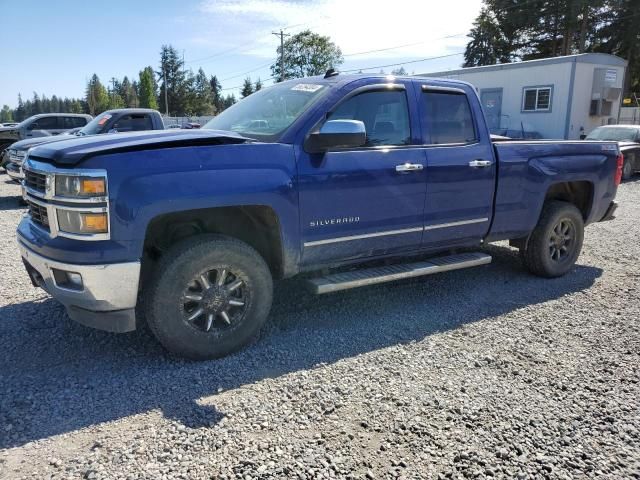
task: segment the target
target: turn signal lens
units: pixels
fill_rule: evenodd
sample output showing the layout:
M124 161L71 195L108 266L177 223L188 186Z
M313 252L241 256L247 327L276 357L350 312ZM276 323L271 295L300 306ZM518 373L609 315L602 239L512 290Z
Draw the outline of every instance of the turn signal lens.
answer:
M83 193L87 194L98 195L105 195L105 184L104 179L82 179L82 189Z
M57 209L58 226L61 231L74 234L85 234L108 233L108 228L107 213L88 213L61 209Z
M106 214L85 214L84 217L86 230L94 232L107 232L107 218Z
M55 180L55 192L57 196L70 197L78 197L82 198L102 196L106 195L106 179L101 177L87 177L68 175L56 175Z

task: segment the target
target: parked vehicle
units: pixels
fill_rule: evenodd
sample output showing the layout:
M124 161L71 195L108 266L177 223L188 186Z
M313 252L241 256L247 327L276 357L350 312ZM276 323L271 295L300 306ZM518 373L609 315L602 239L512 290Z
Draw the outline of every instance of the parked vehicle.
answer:
M74 129L54 137L41 137L23 140L10 145L7 149L7 163L5 167L10 177L18 182L23 179L22 166L29 149L41 144L64 140L66 135L86 136L91 135L146 130L161 130L165 128L160 114L157 110L134 108L108 110L102 113L82 128Z
M13 127L17 125L18 125L19 122L6 122L4 123L0 123L0 127Z
M586 140L607 141L617 141L624 158L623 173L623 179L630 179L634 173L640 171L640 125L612 125L608 126L602 126L595 129L587 135Z
M470 83L413 77L327 75L283 82L256 92L210 120L203 130L148 132L68 140L34 147L25 163L24 190L29 212L17 229L19 248L31 280L64 304L71 318L88 326L118 332L135 330L137 298L143 298L146 320L158 340L169 350L191 358L217 358L241 348L257 334L269 313L274 280L309 272L305 282L317 294L490 263L491 256L478 250L486 243L507 239L520 250L525 266L536 275L553 278L570 272L580 254L585 225L614 218L614 197L623 171L618 145L611 142L491 142L477 93Z
M202 126L198 123L194 122L190 122L185 124L181 127L184 129L200 129L201 127Z
M92 119L91 115L63 113L50 113L46 114L40 114L32 116L12 127L4 127L0 128L0 153L4 151L9 145L19 140L36 137L44 137L58 134L71 129L84 126Z
M543 135L539 132L535 131L529 131L518 129L501 129L494 132L497 136L506 137L513 140L539 140L543 139Z

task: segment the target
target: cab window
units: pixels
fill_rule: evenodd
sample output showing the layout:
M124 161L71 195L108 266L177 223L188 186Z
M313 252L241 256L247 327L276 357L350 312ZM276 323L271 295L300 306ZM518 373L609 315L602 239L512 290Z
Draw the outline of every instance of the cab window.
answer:
M367 136L366 146L389 146L408 145L411 140L409 114L406 93L402 91L369 91L354 96L346 100L327 116L327 120L350 119L362 121L365 125Z

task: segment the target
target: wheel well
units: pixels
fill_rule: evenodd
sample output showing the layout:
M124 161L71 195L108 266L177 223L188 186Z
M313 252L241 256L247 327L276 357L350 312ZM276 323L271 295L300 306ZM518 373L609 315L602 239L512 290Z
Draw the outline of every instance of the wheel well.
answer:
M574 181L572 182L562 182L551 185L546 194L544 201L545 203L551 200L558 200L568 202L573 204L581 211L583 218L586 222L592 206L593 192L593 183L586 181Z
M585 222L589 216L592 205L593 193L593 183L586 181L574 181L572 182L562 182L551 185L546 193L543 204L553 200L559 200L571 203L579 209ZM521 249L527 246L529 239L529 235L509 240L510 245Z
M162 215L153 219L148 225L145 237L143 257L142 274L143 281L147 274L167 249L176 243L180 241L198 234L213 233L227 235L245 242L253 247L266 261L274 277L281 277L283 273L283 256L279 222L276 214L270 207L254 205L256 206L222 207L182 211Z

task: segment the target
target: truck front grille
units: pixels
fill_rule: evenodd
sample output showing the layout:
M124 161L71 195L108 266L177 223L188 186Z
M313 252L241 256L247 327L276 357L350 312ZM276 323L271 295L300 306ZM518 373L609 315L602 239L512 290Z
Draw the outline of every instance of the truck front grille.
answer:
M24 181L26 187L44 194L46 187L46 175L27 170L24 171L25 177Z
M32 221L45 229L49 232L49 222L48 213L46 208L28 200L27 199L29 214L31 217Z

